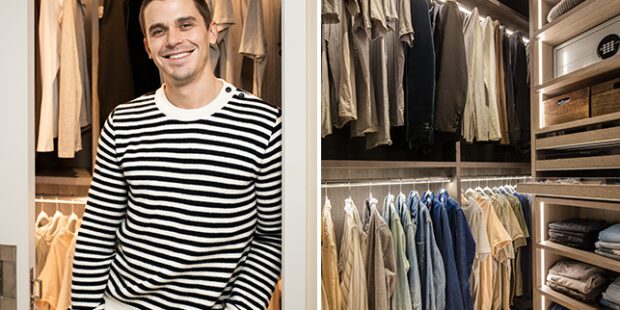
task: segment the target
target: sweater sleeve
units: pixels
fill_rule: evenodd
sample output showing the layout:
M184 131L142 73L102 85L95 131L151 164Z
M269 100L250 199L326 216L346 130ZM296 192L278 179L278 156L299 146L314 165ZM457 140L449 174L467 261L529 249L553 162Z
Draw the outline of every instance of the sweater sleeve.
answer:
M89 192L82 224L77 236L77 240L73 266L72 289L71 297L73 309L103 309L104 302L103 297L109 277L110 265L115 256L116 234L126 214L128 194L128 187L118 160L115 143L115 131L112 113L104 125L98 146L94 172Z
M250 244L249 252L232 287L231 297L226 302L226 309L267 309L268 303L273 292L281 270L281 194L282 180L281 169L282 165L281 154L281 118L278 117L272 132L258 175L256 182L257 216L257 224L253 239Z

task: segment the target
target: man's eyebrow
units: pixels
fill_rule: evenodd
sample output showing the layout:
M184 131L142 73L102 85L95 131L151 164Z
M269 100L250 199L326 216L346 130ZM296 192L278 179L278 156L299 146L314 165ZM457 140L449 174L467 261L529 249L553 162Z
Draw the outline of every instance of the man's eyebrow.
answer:
M149 32L157 28L164 28L165 30L166 26L162 23L156 23L152 25L149 28Z
M179 24L190 21L196 21L196 18L191 16L186 16L188 17L181 17L176 20L176 23Z

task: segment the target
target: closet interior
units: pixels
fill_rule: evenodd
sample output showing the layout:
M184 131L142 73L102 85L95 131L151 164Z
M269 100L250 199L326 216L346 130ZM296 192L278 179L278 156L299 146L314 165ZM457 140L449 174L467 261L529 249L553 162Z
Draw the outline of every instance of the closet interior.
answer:
M35 29L35 165L36 169L35 194L35 220L36 269L32 274L37 309L66 309L69 303L72 260L74 248L74 238L84 213L89 188L95 167L95 159L99 134L109 114L117 105L154 91L162 85L162 79L157 68L144 49L143 36L139 21L139 11L143 1L91 0L63 0L55 1L33 0ZM252 10L248 10L248 1L229 1L228 5L216 5L217 1L207 0L213 19L218 25L218 41L210 47L210 62L216 76L256 95L276 106L281 106L281 0L267 0L252 3ZM281 284L271 303L271 309L280 309Z
M555 13L561 8L556 0L530 0L531 71L532 169L533 181L521 184L520 189L535 196L532 213L534 252L534 304L536 309L547 309L557 304L570 309L594 309L619 307L620 291L615 290L620 269L620 257L609 248L615 246L610 237L620 221L620 143L620 100L617 88L620 75L620 58L617 54L618 46L618 19L620 15L620 2L594 0L576 1L570 10L559 16ZM573 270L584 270L592 284L581 290L567 289L568 285L559 285L557 280L560 269L567 266Z

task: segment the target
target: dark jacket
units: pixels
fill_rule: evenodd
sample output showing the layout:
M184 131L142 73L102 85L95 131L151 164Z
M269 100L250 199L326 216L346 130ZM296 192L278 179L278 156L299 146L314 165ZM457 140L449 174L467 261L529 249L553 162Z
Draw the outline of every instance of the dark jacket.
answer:
M457 3L453 1L448 1L439 7L436 16L434 31L434 39L436 58L436 78L435 111L434 127L437 131L453 133L460 132L460 124L465 105L468 85L467 68L464 38L462 29L463 25L459 12L459 8Z
M426 0L411 0L411 10L413 27L415 30L415 37L412 47L406 48L404 85L405 95L406 137L407 141L414 144L432 144L434 141L434 104L435 82L435 59L434 46L429 14L429 9Z

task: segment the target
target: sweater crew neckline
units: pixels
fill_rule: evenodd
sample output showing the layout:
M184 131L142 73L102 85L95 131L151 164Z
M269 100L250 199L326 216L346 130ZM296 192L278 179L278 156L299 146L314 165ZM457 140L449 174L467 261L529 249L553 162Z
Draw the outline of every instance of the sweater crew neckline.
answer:
M183 121L193 121L207 118L223 108L223 107L233 96L235 88L229 83L221 79L217 79L222 83L222 87L216 97L210 102L201 107L192 109L188 109L177 107L168 100L164 90L165 84L155 91L155 102L158 109L168 117Z

